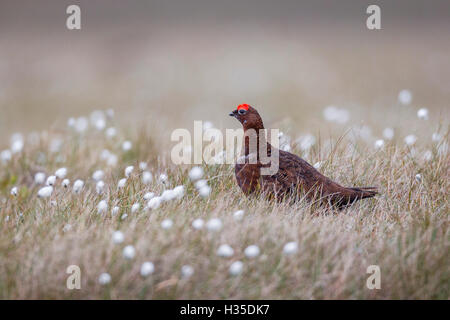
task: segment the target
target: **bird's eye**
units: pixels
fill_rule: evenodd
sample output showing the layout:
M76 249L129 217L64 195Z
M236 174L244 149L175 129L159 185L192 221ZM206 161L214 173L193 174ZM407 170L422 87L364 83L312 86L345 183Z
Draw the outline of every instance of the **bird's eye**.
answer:
M238 112L241 116L242 115L246 113L246 110L242 109L239 109Z

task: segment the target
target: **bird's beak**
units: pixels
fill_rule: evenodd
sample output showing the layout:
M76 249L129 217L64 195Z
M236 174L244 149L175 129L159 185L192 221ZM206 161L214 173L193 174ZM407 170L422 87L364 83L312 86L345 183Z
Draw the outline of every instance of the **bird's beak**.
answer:
M237 113L237 111L236 110L232 111L229 115L229 116L236 117Z

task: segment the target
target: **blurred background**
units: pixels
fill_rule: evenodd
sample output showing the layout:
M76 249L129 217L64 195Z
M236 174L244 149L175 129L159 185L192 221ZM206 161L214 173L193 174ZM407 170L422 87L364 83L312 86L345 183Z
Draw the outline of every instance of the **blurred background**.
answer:
M87 115L97 109L114 109L118 120L126 127L158 125L165 130L181 127L192 128L194 120L209 120L220 128L237 128L238 124L227 114L240 103L248 103L257 107L267 125L280 127L295 136L307 133L326 135L343 134L347 125L366 125L374 139L381 136L384 127L392 127L401 138L410 133L429 138L440 124L448 125L450 94L450 2L446 0L434 1L279 1L257 0L222 1L194 0L123 1L1 0L0 5L0 148L8 147L10 135L16 132L26 133L66 125L67 118ZM323 109L331 105L347 110L349 115L346 125L324 121ZM81 30L67 30L66 25L66 7L74 3L81 7ZM371 3L381 6L381 30L367 30L366 25L366 9ZM418 122L416 126L405 125L407 120L416 121L418 108L428 108L432 122ZM398 96L402 89L410 90L412 101L406 105L399 103Z

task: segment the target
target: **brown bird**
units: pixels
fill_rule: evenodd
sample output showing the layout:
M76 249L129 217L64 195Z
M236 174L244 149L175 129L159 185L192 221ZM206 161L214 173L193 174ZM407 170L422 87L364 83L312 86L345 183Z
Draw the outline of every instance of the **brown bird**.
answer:
M265 138L264 130L263 122L257 110L247 104L242 104L229 114L234 117L242 124L244 131L244 154L243 161L238 161L235 166L235 174L237 182L242 191L247 195L262 193L269 199L274 199L280 202L286 199L298 199L304 194L308 200L318 199L322 203L329 204L340 209L361 199L374 197L377 193L376 187L346 187L342 186L323 175L307 162L294 154L274 148ZM278 153L278 171L267 174L261 174L261 170L271 165L260 156L260 146L264 147L266 143L267 151L262 149L263 158L267 153L267 159ZM256 143L252 142L249 132L256 133Z

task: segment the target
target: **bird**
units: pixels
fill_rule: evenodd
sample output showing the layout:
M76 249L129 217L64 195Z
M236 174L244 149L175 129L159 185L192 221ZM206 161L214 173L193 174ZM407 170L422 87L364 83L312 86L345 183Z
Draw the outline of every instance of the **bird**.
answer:
M295 201L304 197L309 200L319 199L319 203L342 209L361 199L371 198L378 194L377 187L346 187L341 185L322 174L306 161L292 153L277 149L267 142L264 132L265 128L261 117L256 109L248 104L240 104L229 115L237 119L242 125L244 132L244 153L241 160L235 163L235 177L238 185L246 196L255 195L261 192L269 200L280 202L287 200ZM265 174L260 173L262 168L267 168L271 165L261 159L260 150L262 155L267 152L267 159L274 155L278 154L278 171ZM249 132L256 133L256 143L252 142Z

